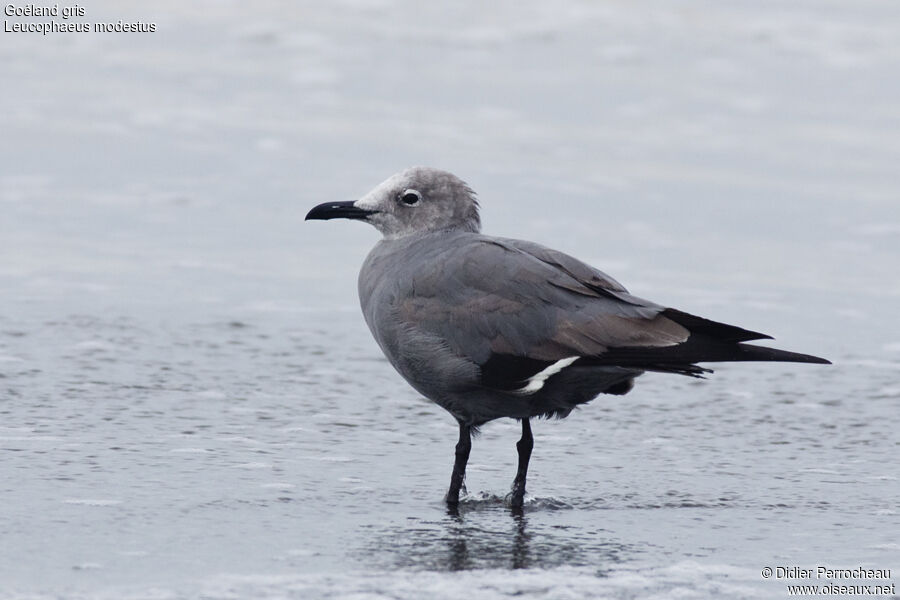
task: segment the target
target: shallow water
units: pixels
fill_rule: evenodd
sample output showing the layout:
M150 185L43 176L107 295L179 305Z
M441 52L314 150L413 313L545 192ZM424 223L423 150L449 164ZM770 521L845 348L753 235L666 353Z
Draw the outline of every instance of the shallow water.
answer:
M378 1L321 5L161 3L142 9L89 1L86 19L142 18L160 24L154 35L0 35L4 92L0 99L0 290L0 596L16 598L458 598L462 590L477 597L780 598L792 581L761 578L763 566L894 568L900 574L897 452L900 447L900 181L899 11L882 3L685 3L456 5L451 11ZM546 242L607 270L639 296L774 335L779 347L827 356L834 366L721 364L707 381L647 374L629 396L601 398L560 421L538 421L525 513L515 515L503 502L515 471L516 423L492 422L475 441L468 473L469 495L455 515L442 504L457 438L455 422L408 387L384 360L365 327L356 302L356 271L378 234L355 223L303 223L312 204L356 197L393 172L415 163L455 170L480 193L486 232Z

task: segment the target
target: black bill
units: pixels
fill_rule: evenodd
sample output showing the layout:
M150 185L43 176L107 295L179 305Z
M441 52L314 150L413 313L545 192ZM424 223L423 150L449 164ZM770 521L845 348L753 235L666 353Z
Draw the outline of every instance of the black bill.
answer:
M363 209L354 206L354 201L348 201L344 202L327 202L314 207L306 216L304 220L326 220L338 218L355 219L364 219L368 216L377 212Z

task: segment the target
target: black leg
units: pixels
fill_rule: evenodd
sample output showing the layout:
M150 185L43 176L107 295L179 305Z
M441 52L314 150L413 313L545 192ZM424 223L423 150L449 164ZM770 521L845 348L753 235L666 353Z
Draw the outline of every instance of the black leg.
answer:
M452 506L458 504L460 490L464 488L465 470L471 448L471 427L461 421L459 423L459 440L456 446L455 453L455 459L450 486L446 499L447 504Z
M517 474L513 483L511 503L512 507L519 508L523 506L528 465L533 447L533 439L529 419L522 419L522 437L516 444L519 458Z

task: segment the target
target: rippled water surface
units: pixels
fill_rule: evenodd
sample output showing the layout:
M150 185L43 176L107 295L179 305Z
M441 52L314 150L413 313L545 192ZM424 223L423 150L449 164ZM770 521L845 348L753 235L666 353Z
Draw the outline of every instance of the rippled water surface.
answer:
M900 470L900 175L900 10L881 2L715 3L461 3L438 9L407 2L274 3L85 3L87 20L140 19L159 23L155 34L0 34L0 125L0 590L2 598L53 598L782 598L790 581L762 578L764 566L892 568L900 580ZM356 271L378 234L356 223L302 221L312 204L355 198L392 173L415 163L452 169L479 191L486 232L533 239L574 254L609 272L641 297L774 335L779 347L827 356L834 366L721 364L707 381L647 374L626 397L602 397L561 421L537 421L526 510L516 515L503 502L515 472L517 423L491 422L473 444L466 499L455 514L443 505L457 433L453 418L420 397L395 374L370 337L356 303Z

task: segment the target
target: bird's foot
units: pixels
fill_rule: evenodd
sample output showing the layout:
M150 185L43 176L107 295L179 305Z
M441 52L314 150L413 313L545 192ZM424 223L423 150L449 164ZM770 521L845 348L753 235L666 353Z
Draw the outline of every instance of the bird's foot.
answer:
M524 482L516 481L513 485L512 491L507 495L506 499L511 507L515 509L520 509L524 506L525 486Z
M468 493L465 484L463 484L457 488L452 486L445 497L445 501L448 506L456 506L459 504L461 496L464 500Z

